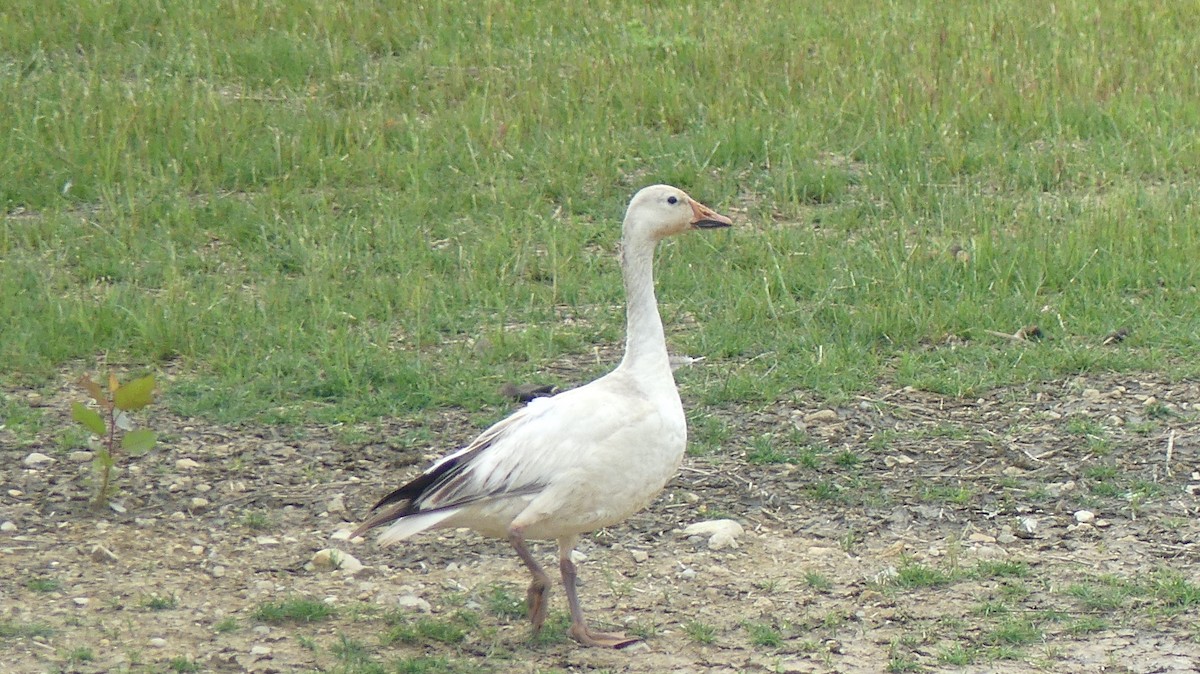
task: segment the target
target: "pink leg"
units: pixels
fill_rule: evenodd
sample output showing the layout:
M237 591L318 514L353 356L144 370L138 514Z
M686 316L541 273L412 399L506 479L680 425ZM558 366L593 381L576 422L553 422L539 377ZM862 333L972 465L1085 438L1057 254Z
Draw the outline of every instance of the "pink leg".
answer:
M527 591L527 607L533 633L536 636L544 623L548 610L547 602L550 586L550 578L534 558L527 547L521 529L511 529L508 539L522 561L531 573L533 578Z
M572 637L583 645L620 649L638 642L640 639L627 637L620 633L608 633L593 631L586 624L578 598L576 585L577 577L576 568L570 557L577 539L573 537L559 540L560 549L559 562L563 585L568 599L571 616L571 626L569 632Z

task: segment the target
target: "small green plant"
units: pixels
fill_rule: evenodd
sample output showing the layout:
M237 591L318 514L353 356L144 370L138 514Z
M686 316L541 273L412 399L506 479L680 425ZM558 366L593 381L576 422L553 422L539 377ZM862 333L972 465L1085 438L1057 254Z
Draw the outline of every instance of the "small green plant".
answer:
M0 620L0 639L13 638L50 637L54 632L52 628L42 623L21 623L3 620Z
M693 620L684 625L684 631L694 642L705 645L712 644L715 640L716 630L713 626Z
M222 619L213 625L213 630L218 633L227 633L235 631L239 628L239 624L236 618L230 616Z
M155 595L150 595L141 603L144 607L152 611L158 611L172 609L176 608L178 601L174 595L163 596Z
M98 438L99 444L94 460L94 466L101 477L93 503L97 509L104 507L108 501L111 473L118 447L131 457L141 456L153 449L157 439L155 432L148 429L135 429L129 418L129 413L139 411L153 402L155 379L150 375L121 384L115 374L109 373L107 392L98 384L85 375L79 383L100 408L100 413L79 402L72 403L72 418ZM118 429L120 437L118 444Z
M90 662L95 659L95 655L93 649L89 647L78 647L69 651L66 655L66 659L71 662Z
M1109 628L1110 623L1102 617L1084 615L1077 618L1067 626L1067 630L1070 634L1077 635L1082 635L1105 630Z
M985 560L979 562L975 570L975 575L980 578L1004 577L1017 578L1023 578L1028 576L1030 572L1029 566L1025 562L1015 561L995 561Z
M61 581L53 578L34 578L26 581L26 587L33 592L46 593L56 591L61 588Z
M863 461L862 457L852 451L844 450L834 455L833 459L833 463L844 468L857 468Z
M335 611L331 606L320 601L303 598L292 598L277 602L268 602L261 605L254 613L254 618L261 621L278 624L287 623L305 623L323 621L334 615Z
M807 585L812 588L819 591L827 591L832 587L832 583L828 578L816 571L806 571L804 574L804 580Z
M991 632L984 637L989 642L1001 646L1018 646L1027 645L1041 638L1042 633L1033 622L1023 618L1008 618L1003 621Z
M273 518L260 511L245 511L240 519L240 524L245 527L252 530L260 531L273 528L275 524Z
M486 596L484 604L489 613L496 616L511 619L520 619L525 617L527 611L524 602L508 586L497 583L492 586Z
M783 637L779 630L772 625L763 623L746 623L745 627L749 635L750 642L756 646L773 647L781 646L783 642Z
M468 626L459 614L447 619L421 618L411 623L400 624L391 630L385 638L386 643L397 642L412 644L427 642L435 642L447 644L460 643L465 638Z
M963 666L971 664L975 658L975 653L974 649L966 647L960 644L955 644L939 652L938 660L948 665Z
M200 672L200 665L184 656L177 656L169 661L168 668L172 671L182 673Z
M894 580L895 585L907 588L930 587L937 587L947 585L953 580L950 575L938 569L911 560L907 560L902 563Z

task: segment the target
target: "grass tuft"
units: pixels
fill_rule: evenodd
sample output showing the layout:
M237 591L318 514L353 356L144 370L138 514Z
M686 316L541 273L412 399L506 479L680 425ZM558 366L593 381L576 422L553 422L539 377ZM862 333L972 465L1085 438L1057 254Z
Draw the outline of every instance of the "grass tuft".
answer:
M335 609L322 601L304 598L291 598L276 602L268 602L261 605L253 612L253 617L259 621L277 624L294 623L307 623L323 621L335 615Z

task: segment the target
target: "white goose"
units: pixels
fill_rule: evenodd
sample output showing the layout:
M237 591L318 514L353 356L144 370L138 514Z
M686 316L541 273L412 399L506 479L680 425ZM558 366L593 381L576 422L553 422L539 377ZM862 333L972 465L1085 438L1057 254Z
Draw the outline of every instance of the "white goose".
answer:
M614 371L584 386L546 398L539 398L486 430L467 446L437 461L420 476L381 499L354 535L388 524L377 539L382 544L391 544L433 527L466 527L484 535L508 539L533 577L526 596L529 614L535 635L546 618L550 578L528 550L526 539L556 539L559 546L559 565L571 615L570 635L584 645L620 648L638 641L623 635L593 631L586 625L576 592L576 568L570 557L580 534L617 523L648 504L672 476L681 462L686 442L685 416L672 373L654 291L652 269L655 244L661 239L690 229L728 227L732 222L672 186L656 185L641 189L630 202L624 219L621 260L627 299L627 338L624 358Z

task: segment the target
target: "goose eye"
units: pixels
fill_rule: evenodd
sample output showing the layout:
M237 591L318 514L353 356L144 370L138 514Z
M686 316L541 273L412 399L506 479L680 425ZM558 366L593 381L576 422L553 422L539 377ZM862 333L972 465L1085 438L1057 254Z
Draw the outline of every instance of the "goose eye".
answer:
M667 200L667 203L673 205L677 203L678 201L677 197L673 196L669 196Z

